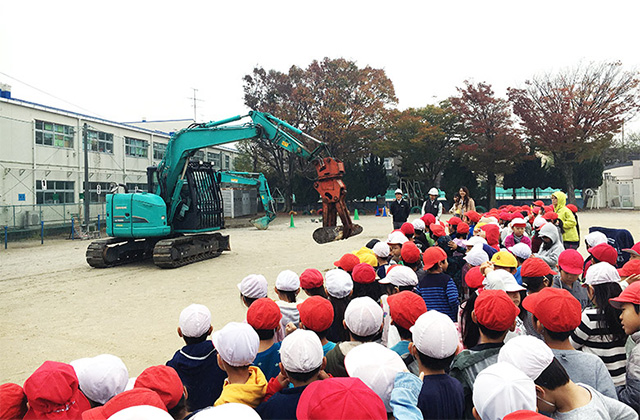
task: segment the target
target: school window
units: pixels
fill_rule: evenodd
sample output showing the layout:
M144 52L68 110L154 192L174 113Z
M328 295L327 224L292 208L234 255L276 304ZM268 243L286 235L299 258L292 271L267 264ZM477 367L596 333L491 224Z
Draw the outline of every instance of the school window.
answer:
M223 156L225 157L224 166L226 170L230 169L230 156L228 155Z
M153 145L153 159L156 160L162 160L164 157L166 151L167 145L168 144L154 142Z
M66 181L46 180L43 189L43 180L36 180L36 204L51 204L74 203L74 181Z
M106 194L111 193L111 189L113 188L115 184L111 182L89 182L89 191L90 203L102 203L106 202ZM98 194L98 186L100 186L100 194Z
M125 137L125 152L127 156L144 158L148 157L148 141L144 140L134 139L136 138Z
M59 147L73 148L75 131L74 127L60 124L36 120L35 123L35 140L37 145L38 144Z
M214 169L220 169L221 167L221 157L220 153L208 152L207 155L207 159L211 164Z
M113 134L99 131L89 130L87 132L87 138L88 150L105 153L113 154Z
M193 161L197 162L206 160L205 159L205 152L201 150L199 150L192 156L190 160Z
M137 192L147 192L147 183L126 183L127 188L130 193Z

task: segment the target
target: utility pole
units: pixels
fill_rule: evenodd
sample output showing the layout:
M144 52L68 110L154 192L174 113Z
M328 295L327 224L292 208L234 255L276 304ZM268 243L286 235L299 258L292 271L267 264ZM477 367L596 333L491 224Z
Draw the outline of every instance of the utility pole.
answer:
M194 124L197 120L197 102L202 102L202 100L201 99L197 99L197 93L198 89L194 88L192 88L193 92L193 97L188 99L192 99L193 101L193 111L194 113L193 118Z
M83 134L84 156L84 219L85 229L88 229L89 224L90 208L89 178L88 143L88 127L87 123L84 123L83 128Z

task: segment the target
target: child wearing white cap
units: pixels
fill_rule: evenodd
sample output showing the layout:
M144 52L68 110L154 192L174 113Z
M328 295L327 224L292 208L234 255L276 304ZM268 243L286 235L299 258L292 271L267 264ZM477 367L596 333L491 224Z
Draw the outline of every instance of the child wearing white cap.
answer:
M240 292L240 296L243 303L248 309L256 299L267 297L268 293L268 284L266 278L259 274L250 274L243 279L237 286Z
M334 269L328 271L325 275L325 287L329 300L333 306L334 314L334 319L326 335L327 339L335 343L349 340L349 335L344 325L344 316L346 308L350 301L353 290L353 282L350 274L343 270L339 269Z
M92 407L103 405L113 397L118 394L124 391L129 379L128 371L122 360L116 356L108 354L103 354L92 358L88 358L78 359L69 363L74 369L78 378L79 387L82 392L89 400Z
M296 328L299 327L299 311L298 313L296 298L300 291L300 280L298 275L291 270L284 270L277 275L274 289L279 299L275 302L280 308L283 318L281 323L285 326L292 322Z
M456 418L462 418L465 406L464 390L460 382L445 373L451 364L459 344L458 333L455 325L451 319L446 315L436 311L429 311L420 316L411 329L412 341L409 345L409 351L417 361L420 371L424 376L422 387L418 399L418 407L421 411L425 419L437 418L441 419Z
M473 401L474 405L473 414L476 419L483 420L501 420L507 415L520 410L536 411L536 390L534 382L516 367L506 362L502 362L489 366L479 373L474 384Z
M259 368L250 365L254 360L258 352L260 341L259 336L249 324L244 323L230 322L223 329L215 332L211 338L218 352L218 364L227 374L223 389L219 398L215 401L214 406L234 402L244 404L253 408L257 407L265 395L267 384L266 378Z
M298 329L284 338L280 351L281 357L280 369L281 375L276 379L270 381L265 399L266 401L259 405L256 409L262 419L295 419L297 406L302 393L309 384L326 376L323 370L326 364L321 342L313 331ZM294 387L287 387L290 383Z
M212 405L221 394L226 374L218 365L217 358L217 352L211 340L207 339L213 329L211 325L211 313L206 306L198 304L191 304L180 313L179 321L178 334L186 343L180 350L176 351L172 359L165 364L175 369L188 393L187 403L191 411L195 411Z
M326 372L336 377L338 376L345 377L349 376L345 368L344 363L345 356L354 348L363 343L372 342L380 338L383 325L383 311L379 304L369 297L360 297L352 300L345 310L343 323L350 335L350 340L338 343L332 350L327 353L327 363Z

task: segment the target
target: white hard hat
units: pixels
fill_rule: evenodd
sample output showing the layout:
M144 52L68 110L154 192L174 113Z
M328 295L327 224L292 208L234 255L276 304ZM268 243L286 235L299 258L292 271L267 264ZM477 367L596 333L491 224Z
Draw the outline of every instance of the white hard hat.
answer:
M437 195L435 196L439 195L439 192L437 188L434 187L432 188L428 191L428 195Z
M398 189L395 190L395 194L403 194L402 190L398 188Z

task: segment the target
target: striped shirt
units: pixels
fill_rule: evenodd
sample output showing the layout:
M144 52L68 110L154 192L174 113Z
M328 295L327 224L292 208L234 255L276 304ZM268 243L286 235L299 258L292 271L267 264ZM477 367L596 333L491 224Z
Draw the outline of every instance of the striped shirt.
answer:
M419 279L419 283L415 290L424 300L428 310L435 310L450 316L453 321L457 322L458 300L458 291L456 286L451 277L445 273L431 274L421 270L418 271Z
M596 308L588 308L583 311L581 324L571 335L570 339L571 343L575 349L594 354L601 358L608 370L614 382L615 386L625 385L626 361L626 354L625 350L626 336L621 340L613 341L607 329L598 327L599 321L604 321L603 315L599 315Z

